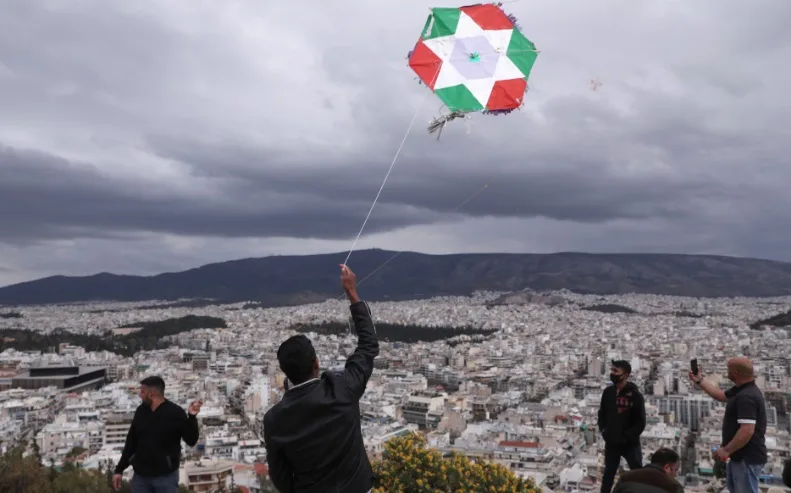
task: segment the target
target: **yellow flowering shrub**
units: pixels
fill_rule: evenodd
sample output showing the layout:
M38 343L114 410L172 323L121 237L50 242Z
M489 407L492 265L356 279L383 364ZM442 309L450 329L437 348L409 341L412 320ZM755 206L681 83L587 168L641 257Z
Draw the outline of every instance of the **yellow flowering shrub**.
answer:
M376 478L373 493L541 493L531 480L522 480L505 467L494 463L472 461L462 455L454 454L449 457L443 457L438 450L428 448L423 437L416 434L410 434L390 440L386 445L382 460L373 463Z

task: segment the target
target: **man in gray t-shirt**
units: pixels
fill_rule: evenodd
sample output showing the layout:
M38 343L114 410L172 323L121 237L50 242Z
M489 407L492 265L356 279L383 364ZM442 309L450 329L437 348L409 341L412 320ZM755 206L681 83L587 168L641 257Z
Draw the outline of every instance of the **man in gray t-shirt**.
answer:
M728 360L728 378L736 384L726 391L722 391L717 385L705 380L701 374L690 373L690 379L711 397L727 404L722 426L722 444L714 453L716 459L727 462L727 488L732 493L759 493L759 479L767 459L765 436L767 418L764 398L762 393L755 383L753 366L750 360L743 357Z

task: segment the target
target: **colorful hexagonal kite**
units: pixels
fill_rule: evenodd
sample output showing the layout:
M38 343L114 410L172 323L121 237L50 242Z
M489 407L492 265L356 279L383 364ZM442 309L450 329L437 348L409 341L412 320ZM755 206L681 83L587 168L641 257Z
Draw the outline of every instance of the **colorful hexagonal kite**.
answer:
M470 112L481 112L493 114L508 113L522 106L527 87L527 81L538 54L535 45L522 34L513 17L504 13L499 4L479 4L458 8L435 8L431 10L423 31L414 49L409 55L409 64L420 80L435 93L451 113L439 121L435 120L440 130L446 121L463 116Z

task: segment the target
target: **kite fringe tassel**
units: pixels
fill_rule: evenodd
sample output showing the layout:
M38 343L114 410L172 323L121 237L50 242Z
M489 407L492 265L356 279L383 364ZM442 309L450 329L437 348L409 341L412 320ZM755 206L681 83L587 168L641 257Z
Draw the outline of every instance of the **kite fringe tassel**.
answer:
M441 133L444 128L446 124L453 120L460 118L467 118L467 112L457 110L452 112L447 115L444 115L434 118L431 122L428 127L428 133L431 134L437 133L437 140L439 140Z
M502 2L498 2L493 4L501 10L511 22L517 30L521 31L522 30L516 17L512 14L510 14L504 11Z
M512 109L491 110L486 110L482 111L483 114L488 115L495 115L493 116L510 114L512 112L516 110L516 108L510 108Z

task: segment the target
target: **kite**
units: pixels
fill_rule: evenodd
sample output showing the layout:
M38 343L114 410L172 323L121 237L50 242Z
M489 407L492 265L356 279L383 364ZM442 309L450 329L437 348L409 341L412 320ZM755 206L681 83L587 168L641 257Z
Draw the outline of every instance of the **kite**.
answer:
M525 94L528 89L527 81L539 52L533 43L523 35L514 17L506 14L501 8L501 4L479 4L458 8L432 8L419 40L408 56L408 64L417 75L420 82L428 87L442 102L449 112L431 122L429 133L440 132L449 121L459 118L467 118L467 113L478 112L496 115L509 113L522 106Z

